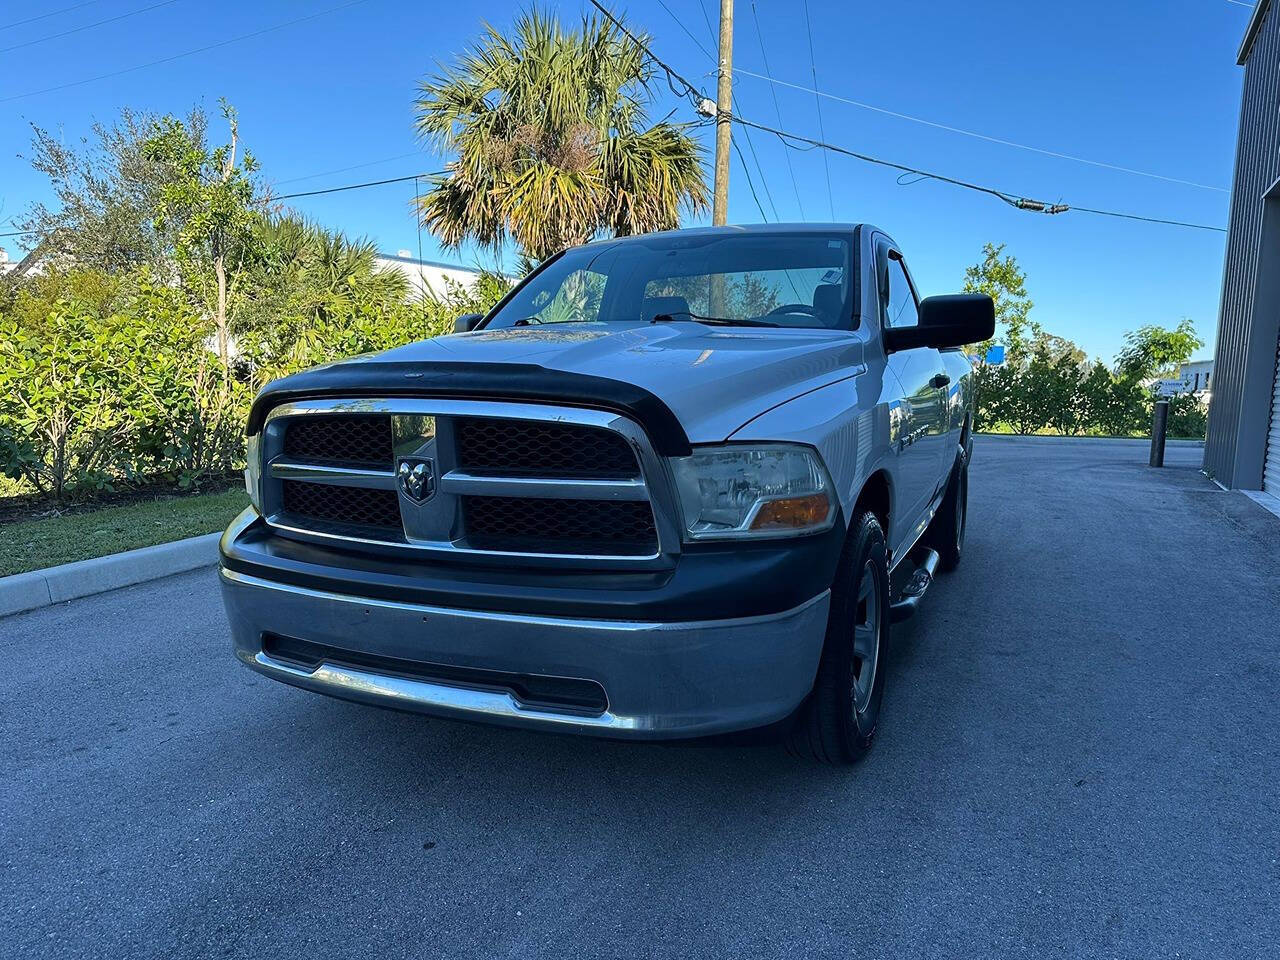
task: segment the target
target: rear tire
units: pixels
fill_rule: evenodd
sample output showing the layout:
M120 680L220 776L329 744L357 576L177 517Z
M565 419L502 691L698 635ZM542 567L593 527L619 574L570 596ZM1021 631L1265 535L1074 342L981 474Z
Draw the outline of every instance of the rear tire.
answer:
M939 569L947 573L958 566L962 554L967 523L968 459L962 451L957 459L942 503L932 522L927 539L928 545L939 553Z
M848 534L832 588L826 637L814 689L799 715L789 743L794 754L832 764L847 764L857 761L869 751L877 731L884 689L889 623L889 580L885 537L876 516L868 511L856 518Z

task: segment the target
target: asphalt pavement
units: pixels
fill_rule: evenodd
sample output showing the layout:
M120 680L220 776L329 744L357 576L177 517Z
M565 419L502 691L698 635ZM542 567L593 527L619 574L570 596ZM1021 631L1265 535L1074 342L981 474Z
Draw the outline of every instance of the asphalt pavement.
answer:
M333 701L260 678L233 661L213 570L204 570L0 620L0 954L6 957L595 957L1255 957L1280 954L1280 518L1201 477L1195 446L1171 445L1166 470L1149 470L1143 443L977 438L967 552L959 570L935 583L916 619L896 629L880 739L868 760L851 770L816 767L769 745L660 746L602 742L425 719Z

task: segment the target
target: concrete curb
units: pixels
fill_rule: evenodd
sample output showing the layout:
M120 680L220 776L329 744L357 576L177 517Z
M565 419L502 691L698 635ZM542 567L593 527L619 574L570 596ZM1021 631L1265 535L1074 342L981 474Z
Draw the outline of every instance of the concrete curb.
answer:
M184 572L217 563L217 543L222 533L212 533L187 539L66 564L46 569L0 578L0 617L6 616Z

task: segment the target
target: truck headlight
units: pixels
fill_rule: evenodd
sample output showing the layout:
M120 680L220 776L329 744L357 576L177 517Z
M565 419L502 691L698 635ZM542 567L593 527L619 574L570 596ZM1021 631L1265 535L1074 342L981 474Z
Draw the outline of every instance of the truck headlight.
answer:
M254 508L262 514L261 481L261 459L260 446L261 434L255 434L247 437L246 444L246 465L244 473L246 491Z
M671 460L687 539L758 538L793 536L828 529L834 521L836 501L827 471L813 448L791 444L746 445L732 444L695 449L692 455Z

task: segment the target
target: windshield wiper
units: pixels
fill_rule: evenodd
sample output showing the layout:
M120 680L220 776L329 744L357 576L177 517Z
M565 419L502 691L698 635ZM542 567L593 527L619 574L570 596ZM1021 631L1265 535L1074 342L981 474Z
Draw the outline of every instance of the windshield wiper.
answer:
M676 322L678 316L688 317L698 322L712 325L733 326L774 327L780 326L778 324L760 320L740 318L727 318L701 315L685 310L655 314L650 323L667 322Z

